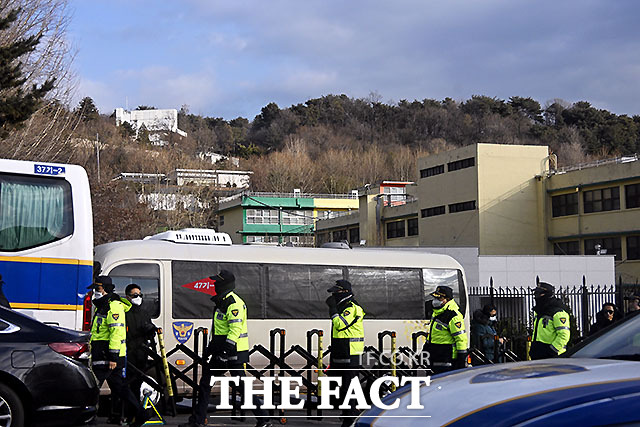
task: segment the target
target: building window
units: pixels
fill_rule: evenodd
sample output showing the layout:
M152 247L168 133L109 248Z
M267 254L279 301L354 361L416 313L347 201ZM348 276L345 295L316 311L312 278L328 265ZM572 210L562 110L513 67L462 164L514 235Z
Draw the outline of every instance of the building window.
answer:
M611 187L603 189L587 191L584 192L584 212L588 213L605 211L620 210L619 187Z
M458 170L475 166L475 157L470 157L472 158L468 158L448 163L448 171L450 172Z
M445 207L443 204L442 206L438 206L430 208L422 209L421 211L421 215L423 218L428 217L434 216L441 215L445 214Z
M402 204L406 201L406 191L405 187L383 187L384 201L384 205L386 206Z
M270 209L246 209L246 224L279 224L279 214L278 210Z
M445 172L444 168L444 164L440 165L420 170L420 178L424 178L437 175L442 174Z
M579 246L579 240L574 241L555 242L553 246L554 246L554 255L580 255Z
M279 243L279 236L277 235L247 235L245 239L246 244L247 243Z
M599 249L601 255L615 255L615 260L622 260L621 247L621 237L608 237L610 238L585 239L584 244L585 246L584 251L585 255L597 255ZM599 244L599 248L595 247Z
M348 230L349 236L349 242L353 244L359 244L360 238L359 232L359 228L352 228Z
M552 216L557 217L578 214L578 193L571 193L569 194L564 194L552 197Z
M419 234L418 224L418 220L417 218L407 219L407 235L410 236L414 236Z
M224 224L224 215L220 215L219 218L219 226L223 226Z
M341 230L339 230L333 231L333 237L332 241L337 242L343 241L347 241L347 230L345 229Z
M386 225L387 239L396 238L405 236L405 220L400 220L402 221L398 221L388 222Z
M464 202L452 204L449 205L449 213L454 213L471 210L475 210L476 208L476 201L466 201L468 202Z
M640 236L629 236L626 238L627 248L627 260L636 260L640 259Z
M625 185L625 194L626 208L635 208L640 207L640 184L632 184L630 185Z
M309 210L295 210L293 211L283 211L282 218L282 223L285 225L308 225L313 224L313 211Z

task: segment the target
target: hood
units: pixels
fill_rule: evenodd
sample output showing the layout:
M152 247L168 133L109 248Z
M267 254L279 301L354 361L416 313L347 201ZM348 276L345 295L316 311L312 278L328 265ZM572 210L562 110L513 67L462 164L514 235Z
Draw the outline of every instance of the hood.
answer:
M400 397L399 409L386 411L375 408L367 411L363 415L379 417L369 424L364 416L357 426L373 425L377 427L397 425L398 418L385 418L385 415L402 416L427 415L428 425L489 425L514 425L557 409L558 402L567 399L579 399L584 387L602 387L604 393L612 396L619 389L634 387L640 390L640 363L615 360L563 358L475 367L432 377L431 385L420 388L420 402L426 409L418 410L406 410L411 401L410 390L405 386L382 400L386 404L391 404L395 398ZM425 426L425 418L408 417L403 419L403 426Z
M118 301L123 304L123 308L125 312L125 313L129 311L130 310L132 306L131 302L127 299L122 297L120 297L116 294L110 294L115 296L111 298L111 301Z

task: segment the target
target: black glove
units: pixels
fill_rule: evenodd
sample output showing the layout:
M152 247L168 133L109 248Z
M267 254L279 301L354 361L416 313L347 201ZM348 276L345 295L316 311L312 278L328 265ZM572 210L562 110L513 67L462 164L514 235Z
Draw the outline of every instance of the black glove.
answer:
M338 313L337 304L336 300L334 296L335 295L330 295L325 301L327 305L329 308L329 315L332 316Z
M467 367L467 359L468 353L465 349L465 351L458 351L457 354L457 358L453 360L453 368L456 369L462 369Z

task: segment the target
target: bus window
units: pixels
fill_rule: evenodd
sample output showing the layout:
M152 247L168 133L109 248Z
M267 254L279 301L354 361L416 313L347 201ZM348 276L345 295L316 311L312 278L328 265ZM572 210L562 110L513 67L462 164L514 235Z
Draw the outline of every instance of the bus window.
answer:
M263 318L263 294L261 280L261 264L204 262L198 261L172 261L172 318L177 319L210 319L215 306L207 294L182 287L184 285L217 274L222 268L231 271L236 278L236 287L235 291L244 301L248 311L248 318Z
M454 299L459 306L462 314L464 315L467 302L466 299L466 293L464 290L464 284L461 270L435 269L431 269L423 268L423 281L424 299L427 300L434 299L429 295L436 290L436 286L447 286L452 287Z
M121 297L125 297L125 290L127 285L135 283L140 287L143 294L143 300L142 307L150 314L152 318L157 318L160 313L159 291L160 273L159 265L148 263L131 263L117 266L108 273L111 278L115 286L115 290Z
M368 318L379 319L423 319L424 307L421 282L419 269L373 267L348 267L348 279L352 285L356 300L361 304Z
M267 269L268 285L266 311L267 318L290 319L327 319L327 307L325 301L329 295L326 290L333 285L335 281L343 278L342 267L338 266L279 265L268 264Z
M5 174L0 174L0 251L14 252L39 246L61 239L73 233L73 211L71 195L71 185L63 179Z

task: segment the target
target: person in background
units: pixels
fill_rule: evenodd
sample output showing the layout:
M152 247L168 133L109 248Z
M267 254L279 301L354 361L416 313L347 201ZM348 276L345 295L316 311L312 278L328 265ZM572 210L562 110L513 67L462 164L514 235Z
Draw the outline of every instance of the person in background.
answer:
M640 294L635 294L630 297L628 297L624 298L629 300L627 314L629 314L640 310Z
M3 291L3 287L5 283L2 279L2 275L0 275L0 306L2 306L11 309L11 308L10 304Z
M131 304L131 308L126 313L127 337L127 363L144 372L146 371L148 358L147 349L151 348L151 343L155 336L157 328L151 321L151 316L146 309L142 306L143 296L140 286L134 283L132 283L125 288L125 295L127 299ZM140 387L143 381L141 375L134 369L127 369L128 375L131 379L130 386L135 396L139 395Z
M135 421L129 425L135 427L141 426L146 422L147 418L143 408L126 384L126 372L125 368L126 360L126 312L131 308L131 303L126 298L121 298L114 292L115 288L110 277L106 276L98 276L95 282L87 288L93 290L92 300L96 308L92 324L90 341L91 347L92 368L100 388L106 379L112 394L112 401L118 398L128 404L130 411L135 413Z
M468 341L465 329L464 319L457 304L454 300L452 288L447 286L438 286L435 291L430 294L435 299L430 303L433 309L429 332L422 350L429 355L429 368L436 374L467 367Z
M483 353L488 360L493 361L496 355L495 342L497 333L495 327L497 323L497 311L493 305L485 305L482 310L479 309L474 311L471 326L471 333L472 345ZM498 340L501 345L504 341L503 338L499 338Z
M535 360L556 357L566 351L566 347L570 338L570 319L565 306L559 299L555 297L555 287L549 283L539 282L534 291L535 306L534 307L534 324L531 349L530 350L530 359Z
M615 304L609 302L605 302L602 307L602 308L596 315L596 319L595 323L591 325L589 332L589 336L594 334L603 329L609 326L622 318L622 314Z
M331 294L325 301L328 307L332 325L330 364L330 369L336 369L338 374L342 379L339 396L339 402L343 401L350 383L353 378L357 377L364 348L364 331L363 320L365 313L363 309L354 298L351 282L341 279L336 281L334 285L326 290ZM352 426L359 411L353 407L349 409L342 410L342 427Z

